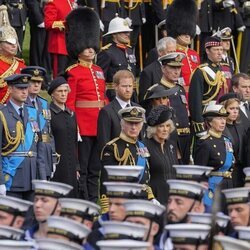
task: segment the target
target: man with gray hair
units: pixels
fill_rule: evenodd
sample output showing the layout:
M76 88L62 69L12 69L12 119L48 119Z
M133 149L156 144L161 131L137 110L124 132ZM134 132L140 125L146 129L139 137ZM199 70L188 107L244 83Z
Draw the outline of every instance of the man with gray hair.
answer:
M143 100L148 88L157 83L160 83L162 76L161 63L157 60L150 64L146 67L144 69L141 73L139 83L139 102L141 103ZM161 39L158 42L156 47L158 55L158 58L172 52L176 52L176 40L171 37L165 37Z

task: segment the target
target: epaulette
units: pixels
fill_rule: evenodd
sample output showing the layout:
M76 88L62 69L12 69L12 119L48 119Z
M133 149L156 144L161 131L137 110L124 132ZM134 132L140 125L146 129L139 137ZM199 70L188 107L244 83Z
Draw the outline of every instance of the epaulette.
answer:
M115 142L121 138L119 137L117 137L107 143L106 145L111 145Z
M101 50L105 50L109 49L109 47L113 44L111 43L110 43L106 45L101 48Z
M208 63L202 63L204 64L200 64L197 68L202 68L209 65Z
M201 140L205 140L210 137L210 134L209 133L205 135L200 138Z
M15 57L16 60L20 62L25 63L25 60L21 58Z
M70 66L68 68L67 67L65 71L69 71L74 68L78 66L77 62L76 64L74 64Z

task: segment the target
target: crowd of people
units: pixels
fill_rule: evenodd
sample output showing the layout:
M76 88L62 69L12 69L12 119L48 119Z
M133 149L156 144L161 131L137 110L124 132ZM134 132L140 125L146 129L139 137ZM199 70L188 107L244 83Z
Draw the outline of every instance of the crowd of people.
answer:
M249 38L250 2L243 0L200 1L188 0L161 1L155 0L114 0L94 1L52 0L0 0L0 212L0 249L26 249L55 250L63 249L140 250L250 249L250 113ZM21 52L27 16L29 21L31 34L29 66L23 61ZM51 102L40 95L43 89L51 98Z

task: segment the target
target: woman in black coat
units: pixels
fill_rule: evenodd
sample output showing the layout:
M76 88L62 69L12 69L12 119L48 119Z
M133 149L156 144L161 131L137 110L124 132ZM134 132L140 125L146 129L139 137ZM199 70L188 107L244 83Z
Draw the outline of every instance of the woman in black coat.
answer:
M168 107L164 105L160 105L152 109L149 114L147 120L147 137L144 142L148 149L150 154L149 162L150 168L150 185L156 198L161 204L166 205L168 198L168 186L166 180L175 178L176 174L175 170L173 167L174 164L178 164L176 145L176 142L169 141L169 135L173 132L175 128L172 119L172 110Z
M238 99L238 95L235 93L229 93L220 97L219 101L224 107L229 114L229 115L226 120L226 127L223 133L225 135L231 140L233 146L235 161L234 165L233 178L233 183L234 187L239 187L244 185L244 177L243 170L244 166L246 166L243 159L244 155L244 139L246 132L246 130L242 123L241 123L239 114L240 108L240 100Z
M77 154L77 125L76 118L74 112L68 109L65 105L67 98L69 90L69 86L66 80L62 77L58 77L51 82L48 92L51 95L52 101L50 105L51 115L51 127L53 136L54 136L56 152L60 155L60 159L53 176L52 180L63 183L68 184L74 187L69 196L72 197L77 197L77 179L79 176L79 171L78 173L79 166Z

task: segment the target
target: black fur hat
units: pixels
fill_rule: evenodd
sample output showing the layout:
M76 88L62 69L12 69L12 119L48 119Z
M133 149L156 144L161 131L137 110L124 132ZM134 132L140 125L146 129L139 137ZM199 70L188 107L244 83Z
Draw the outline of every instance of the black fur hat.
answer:
M77 59L79 54L86 48L93 48L98 53L100 42L100 29L99 18L96 12L90 8L86 7L79 7L79 8L72 10L66 18L66 45L69 56L73 58L73 59Z
M180 35L190 35L192 39L195 36L196 32L196 24L198 16L198 11L197 6L195 2L195 0L174 0L172 4L168 7L166 17L166 27L168 36L175 38Z

